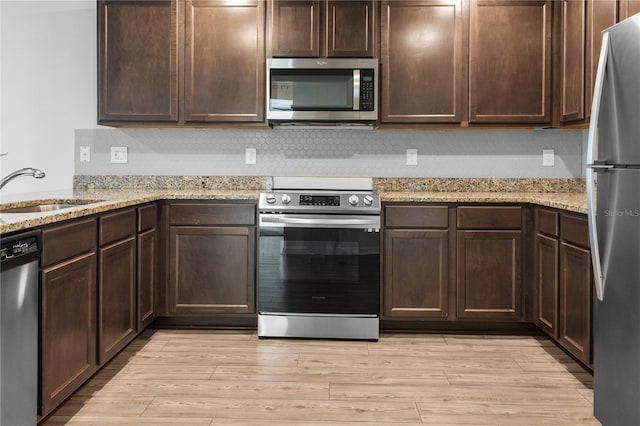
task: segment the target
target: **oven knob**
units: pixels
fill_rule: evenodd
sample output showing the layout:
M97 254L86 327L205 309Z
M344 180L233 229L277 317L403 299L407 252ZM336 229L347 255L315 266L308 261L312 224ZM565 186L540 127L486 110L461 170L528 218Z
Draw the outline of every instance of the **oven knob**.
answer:
M266 196L266 200L268 204L274 204L276 201L276 196L273 194L267 194Z
M363 200L365 206L371 206L373 203L373 197L369 195L366 195Z
M285 204L285 205L290 203L291 201L291 197L287 194L283 194L281 198L282 203Z
M353 206L357 205L359 202L359 197L356 195L351 195L348 200L349 204L350 204Z

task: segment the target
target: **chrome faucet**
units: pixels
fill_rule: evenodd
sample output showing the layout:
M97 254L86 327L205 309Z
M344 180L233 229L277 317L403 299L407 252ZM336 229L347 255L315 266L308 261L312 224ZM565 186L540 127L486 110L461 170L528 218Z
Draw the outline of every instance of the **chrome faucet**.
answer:
M33 168L23 168L18 170L11 173L0 180L0 190L10 181L15 178L22 176L31 176L38 179L45 177L45 173L41 170Z

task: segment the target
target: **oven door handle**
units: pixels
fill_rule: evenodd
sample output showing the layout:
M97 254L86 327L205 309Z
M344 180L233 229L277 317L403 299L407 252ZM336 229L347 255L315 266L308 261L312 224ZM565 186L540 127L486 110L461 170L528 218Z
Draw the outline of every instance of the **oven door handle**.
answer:
M275 226L281 227L330 228L342 228L365 229L375 231L379 231L380 225L380 216L373 216L325 215L307 215L299 214L293 215L271 214L260 214L260 227Z

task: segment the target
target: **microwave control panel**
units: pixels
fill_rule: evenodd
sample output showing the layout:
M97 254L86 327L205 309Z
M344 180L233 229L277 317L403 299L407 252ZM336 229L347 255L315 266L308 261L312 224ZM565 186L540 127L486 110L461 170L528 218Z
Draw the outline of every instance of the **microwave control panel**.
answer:
M360 69L361 76L360 89L360 110L365 111L374 111L374 69Z

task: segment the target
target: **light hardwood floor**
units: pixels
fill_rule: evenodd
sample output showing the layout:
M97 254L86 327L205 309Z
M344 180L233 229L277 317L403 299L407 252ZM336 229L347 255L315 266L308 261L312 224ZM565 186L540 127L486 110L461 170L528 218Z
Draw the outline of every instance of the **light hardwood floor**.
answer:
M447 425L599 425L592 415L592 377L554 344L542 337L429 334L383 334L378 342L275 339L258 339L255 332L239 331L147 330L56 411L44 424L149 425L366 425L424 424Z

